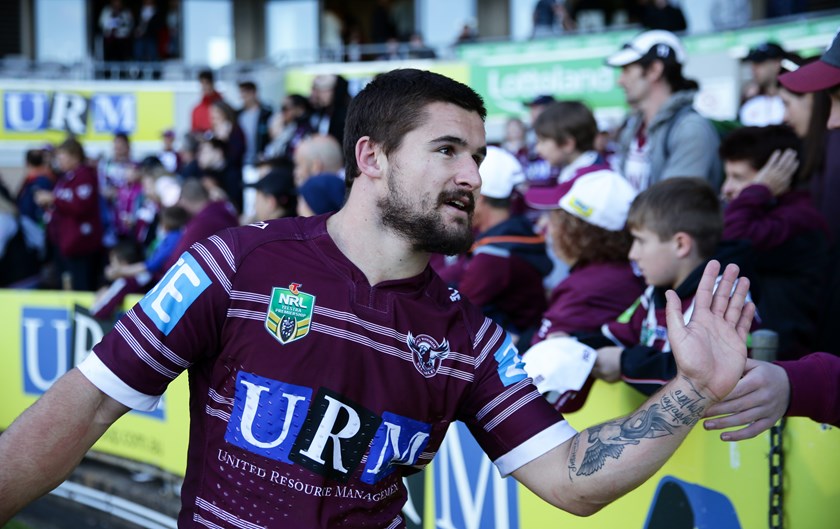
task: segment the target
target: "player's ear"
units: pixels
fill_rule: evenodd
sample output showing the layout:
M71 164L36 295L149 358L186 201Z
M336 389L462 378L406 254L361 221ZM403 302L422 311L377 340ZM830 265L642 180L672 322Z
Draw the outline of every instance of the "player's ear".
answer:
M372 141L369 136L363 136L357 141L355 150L356 160L360 173L375 178L381 177L383 172L381 166L380 161L382 154L380 146Z

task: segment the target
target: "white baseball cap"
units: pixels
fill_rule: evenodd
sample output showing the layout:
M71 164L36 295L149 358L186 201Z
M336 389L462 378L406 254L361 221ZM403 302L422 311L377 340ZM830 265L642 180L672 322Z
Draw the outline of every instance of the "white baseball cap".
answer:
M532 187L525 195L525 201L531 208L543 210L561 209L596 226L612 231L621 231L625 225L630 206L637 193L631 184L617 173L608 169L601 169L586 173L553 187Z
M480 194L489 198L504 199L509 198L515 186L525 180L524 172L521 164L512 154L501 148L493 146L488 146L486 156L479 169L482 182Z
M679 38L671 32L663 30L651 30L639 34L626 44L618 51L607 57L606 64L615 67L621 67L638 61L647 56L664 60L670 59L680 64L684 63L686 55L684 48Z
M537 343L524 353L525 371L532 378L537 389L555 408L562 411L568 401L583 399L575 404L579 406L586 397L585 393L577 396L583 389L591 372L597 357L596 350L570 337L555 337Z

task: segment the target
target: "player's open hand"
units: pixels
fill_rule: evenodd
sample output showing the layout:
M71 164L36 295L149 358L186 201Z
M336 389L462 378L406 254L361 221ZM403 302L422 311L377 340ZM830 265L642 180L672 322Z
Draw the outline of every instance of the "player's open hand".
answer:
M677 364L678 374L687 377L702 394L714 402L722 401L733 389L743 373L747 354L746 339L755 311L754 305L746 302L749 286L748 278L738 278L739 269L734 263L727 266L716 290L715 284L721 265L713 259L706 267L698 287L693 312L687 326L684 321L679 298L674 291L668 291L666 311L669 341Z

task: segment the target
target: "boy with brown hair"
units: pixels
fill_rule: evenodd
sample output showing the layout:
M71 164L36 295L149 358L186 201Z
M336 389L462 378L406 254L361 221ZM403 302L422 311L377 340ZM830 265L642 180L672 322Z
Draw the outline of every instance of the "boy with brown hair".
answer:
M676 365L667 335L665 312L665 291L674 289L681 300L685 318L689 318L693 311L696 291L705 265L713 256L724 264L733 261L745 247L741 245L719 245L723 229L722 213L716 193L705 180L696 178L671 178L655 184L637 196L630 208L627 224L634 239L628 256L637 266L648 286L642 296L617 320L603 325L599 335L579 337L580 341L599 349L592 375L608 382L623 380L644 394L652 394L676 375Z

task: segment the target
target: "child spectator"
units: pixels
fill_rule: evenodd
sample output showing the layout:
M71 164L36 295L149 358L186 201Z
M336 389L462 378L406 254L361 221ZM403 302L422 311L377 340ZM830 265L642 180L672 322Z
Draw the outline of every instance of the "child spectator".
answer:
M597 123L590 109L581 102L573 101L555 102L552 98L536 116L533 127L537 140L535 149L540 159L549 164L557 173L556 178L551 180L550 184L564 183L589 172L610 169L606 162L594 149L594 143L598 133ZM568 273L568 267L557 255L557 249L553 247L554 241L550 237L548 244L550 249L549 255L554 262L554 269L545 282L546 290L554 289Z
M537 137L536 153L554 167L562 167L557 180L558 184L569 181L575 177L593 171L610 169L605 160L593 149L598 130L597 123L590 109L579 101L562 101L549 104L535 120L534 131Z
M791 189L791 182L798 168L797 153L800 142L795 132L787 126L745 127L734 131L723 140L719 151L725 166L726 179L722 188L723 197L727 204L724 214L724 239L750 241L755 255L755 292L758 311L762 318L762 326L776 331L779 335L779 359L794 359L812 351L815 346L816 324L820 315L821 292L827 256L828 227L823 215L814 207L809 191Z
M168 262L179 243L189 216L186 210L178 205L161 209L157 236L147 252L147 258L142 261L138 245L131 240L122 241L110 251L110 263L105 270L105 277L113 282L109 287L98 294L91 311L96 318L110 318L127 294L144 292L152 282L160 279L165 271L164 264Z
M543 316L541 326L533 338L532 345L554 336L566 335L576 331L597 332L603 324L615 319L641 295L644 289L644 282L634 274L627 257L631 244L631 238L625 227L627 214L636 192L624 178L608 169L590 172L552 188L532 188L526 194L526 202L533 208L549 211L549 235L558 256L571 267L568 276L553 289L550 296L549 307Z
M90 308L91 315L96 318L105 320L113 317L117 307L120 306L126 295L142 291L135 278L130 276L126 277L116 276L112 271L126 267L138 262L142 257L141 248L132 240L122 240L113 246L109 251L109 262L105 270L106 279L111 280L110 284L99 289Z
M600 346L592 375L608 382L623 380L643 393L650 395L676 375L676 366L667 335L665 311L665 291L674 289L681 300L686 323L692 314L696 290L706 264L713 256L721 262L722 267L736 259L739 248L718 247L723 227L719 201L714 190L705 180L693 178L671 178L654 184L636 197L631 206L627 223L634 240L628 257L637 264L648 286L630 315L604 325L598 336L579 336L580 341L594 347Z

